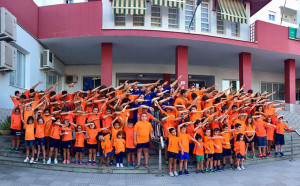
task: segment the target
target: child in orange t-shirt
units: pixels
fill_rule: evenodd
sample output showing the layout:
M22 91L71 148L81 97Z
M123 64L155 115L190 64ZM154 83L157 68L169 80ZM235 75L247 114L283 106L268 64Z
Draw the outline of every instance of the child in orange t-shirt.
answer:
M80 126L77 126L77 131L79 131L75 133L75 149L74 149L76 153L75 154L75 164L79 164L78 163L81 165L82 164L82 160L84 148L84 144L86 137L85 135L86 131L82 131L82 126L78 125ZM78 154L79 156L79 163L78 160Z
M136 146L134 144L134 123L133 119L128 119L129 115L129 113L128 112L127 117L125 123L124 131L126 135L126 143L127 161L127 167L130 167L130 160L132 160L132 166L135 167L135 158Z
M48 153L50 149L50 136L52 128L52 117L53 117L50 112L50 109L49 108L45 108L43 113L44 115L43 114L43 119L45 122L45 142L46 140L45 147L47 153Z
M113 148L112 143L110 137L110 132L111 134L110 130L106 129L102 129L108 131L109 133L107 135L103 136L103 133L101 133L98 135L98 139L101 143L101 146L103 150L103 156L101 156L100 163L99 161L98 167L101 167L104 160L104 157L106 157L106 166L109 167L110 167L110 156L111 156L113 152Z
M27 119L27 124L25 126L25 139L26 153L26 157L24 161L26 163L34 163L35 147L35 143L34 128L35 130L34 120L33 116L29 116ZM29 159L30 147L32 151L32 157L29 161ZM23 118L22 116L22 119L24 122Z
M274 137L275 127L273 126L268 126L266 127L267 139L267 143L266 150L267 154L266 155L270 157L273 155L270 153L271 147L274 143ZM266 119L267 124L268 123L271 123L272 125L273 121L272 123L272 119L269 115Z
M36 144L38 148L37 152L37 156L35 162L38 162L40 153L42 148L43 158L43 164L46 164L46 159L45 142L45 126L44 121L42 117L37 117L37 123L35 127L36 129L35 134L35 138Z
M214 169L217 171L221 171L220 163L221 163L223 149L222 146L222 142L225 140L218 138L213 140L214 142ZM214 134L213 137L219 137L220 135L220 130L219 128L215 128L214 130Z
M243 170L245 169L243 165L243 161L245 154L245 149L244 134L240 133L237 136L235 146L235 151L237 159L237 170Z
M179 148L182 154L184 153L183 150L182 145L180 141L180 138L176 136L176 132L175 128L171 127L167 129L168 135L168 148L166 148L167 150L169 167L169 174L171 177L178 176L178 174L176 170L177 164L177 160L179 156ZM173 167L173 172L172 170Z
M14 151L18 152L19 150L20 143L21 129L21 115L19 105L21 104L17 104L14 108L11 114L11 127L10 125L11 132L10 132L12 136L12 146L11 151L14 152Z
M125 135L124 137L124 132L122 131L118 131L117 135L117 139L114 140L115 151L116 155L116 159L117 163L116 162L116 167L123 167L123 160L125 151L125 147L126 143L124 139Z
M204 159L204 148L208 150L209 151L211 151L208 146L208 145L203 142L202 140L202 136L196 132L195 135L195 139L199 142L201 146L200 147L196 144L195 143L194 153L196 157L197 167L196 173L201 173L199 172L205 173L203 165Z
M86 164L86 165L90 165L95 166L96 164L97 145L97 137L99 130L100 129L97 129L95 124L92 122L85 125L86 126L87 140L87 146L89 153L89 160ZM91 160L93 156L93 163Z
M65 119L64 122L64 124L61 129L63 133L62 134L62 141L63 155L64 159L62 163L63 164L70 164L70 150L72 145L73 135L72 137L74 128L78 126L72 123L71 123L69 119Z
M224 141L222 143L223 152L222 153L223 161L223 165L222 169L224 170L226 165L226 157L230 158L229 159L230 165L231 165L231 169L235 170L235 168L233 164L232 154L231 149L231 143L230 143L233 138L232 134L232 130L230 129L229 131L229 128L227 124L225 124L221 127L223 128L223 132L221 133L224 138ZM234 128L233 130L235 130Z
M53 123L52 124L51 132L50 137L50 141L49 139L50 144L49 159L47 160L47 164L51 164L51 158L54 150L55 153L54 156L54 164L58 164L57 155L58 157L58 150L60 142L60 138L62 134L61 132L61 128L63 125L61 123L61 119L57 117Z

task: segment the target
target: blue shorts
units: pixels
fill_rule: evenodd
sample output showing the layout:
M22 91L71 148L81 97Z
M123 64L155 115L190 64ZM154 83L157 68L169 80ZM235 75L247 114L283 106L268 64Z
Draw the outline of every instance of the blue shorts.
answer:
M60 140L59 139L55 139L50 137L49 144L50 142L50 147L59 148Z
M10 129L10 134L16 136L20 136L21 134L21 130Z
M70 141L62 141L62 148L65 149L71 149L71 144L72 140L68 140Z
M84 152L84 148L82 147L76 147L74 148L75 152L80 152L78 153Z
M214 160L221 160L222 158L222 153L215 153L214 156Z
M126 152L131 153L135 153L136 152L136 148L128 148L127 147Z
M108 153L107 152L107 156L111 156L114 155L114 152L112 151ZM104 152L102 156L105 157L105 156Z
M179 153L179 159L182 160L188 160L189 158L189 153L185 152L184 153L182 156L181 151L179 151L178 155Z
M36 138L36 145L45 146L45 138Z
M244 156L243 156L239 153L237 153L237 158L244 158Z
M276 134L275 143L275 145L284 145L285 144L284 135L282 134Z
M250 143L255 142L255 137L251 140L249 142L245 136L245 143ZM250 139L253 137L251 136L246 136Z
M263 137L256 137L257 141L257 146L260 147L266 147L266 145L267 137L265 136Z
M87 148L90 149L97 149L97 144L87 144Z
M214 156L214 154L206 154L206 158L213 158Z
M231 156L232 155L231 150L232 149L229 149L223 148L222 156L224 157L227 156Z
M168 158L171 158L178 159L179 156L178 153L170 152L168 150Z
M195 145L194 143L189 143L189 151L193 150Z
M25 146L34 146L35 144L35 140L25 140Z
M138 149L143 148L149 148L149 142L145 143L143 143L137 144L136 148Z

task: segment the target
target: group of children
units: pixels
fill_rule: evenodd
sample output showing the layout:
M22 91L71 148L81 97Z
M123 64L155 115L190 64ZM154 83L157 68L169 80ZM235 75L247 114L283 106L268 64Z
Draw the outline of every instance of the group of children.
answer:
M149 168L149 147L154 145L150 142L154 137L151 120L163 127L161 135L166 139L165 158L169 168L169 176L175 176L182 175L184 165L184 174L189 175L187 168L190 157L197 166L197 173L214 172L224 169L228 158L232 169L244 170L243 160L248 158L248 147L252 149L252 158L256 158L255 153L255 147L257 145L260 159L271 155L270 150L275 138L275 156L278 156L278 145L280 149L280 153L283 157L284 132L290 129L284 122L283 116L279 116L277 111L283 109L280 105L267 99L272 93L253 94L251 89L245 94L243 88L234 92L231 87L223 91L215 89L217 85L208 88L204 87L196 88L193 84L188 90L177 84L181 76L171 84L167 82L159 84L160 80L154 83L146 84L139 90L137 86L138 82L128 83L128 82L115 88L102 86L86 91L79 90L68 94L68 90L75 85L71 84L63 91L57 94L54 90L59 82L43 91L35 91L36 87L44 82L39 83L23 93L16 91L15 96L11 96L14 106L11 117L12 151L18 151L20 144L20 136L24 134L26 150L26 157L24 162L34 163L39 161L41 154L43 164L58 164L58 153L60 148L63 155L63 164L70 164L70 156L75 153L75 164L82 164L83 152L88 152L88 161L86 165L97 165L96 158L101 155L99 167L106 161L106 166L112 166L116 157L116 167L123 167L123 160L126 153L127 167L133 166L138 169L141 164L141 156L145 157L145 167ZM160 117L156 118L151 114L155 112L160 112ZM177 160L179 160L179 171L177 174Z

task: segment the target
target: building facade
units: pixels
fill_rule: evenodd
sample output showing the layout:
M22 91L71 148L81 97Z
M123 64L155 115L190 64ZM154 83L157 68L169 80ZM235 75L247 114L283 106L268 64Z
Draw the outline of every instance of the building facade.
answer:
M98 0L94 1L78 0L69 1L61 0L1 0L0 7L4 7L16 17L18 22L16 42L10 44L18 49L17 64L14 71L0 72L0 84L6 91L0 91L1 101L0 108L7 109L12 108L13 104L9 98L16 90L24 91L39 81L45 82L36 89L45 89L58 81L62 81L56 91L61 91L71 81L77 81L75 87L69 91L81 89L86 90L101 84L117 86L126 80L139 81L140 85L160 79L167 81L174 81L178 75L185 75L180 83L187 87L193 82L197 86L218 84L219 89L226 89L232 83L237 90L242 84L256 92L277 92L272 96L273 100L285 101L296 108L296 79L300 77L300 41L288 39L288 25L280 25L258 19L250 23L263 9L273 2L269 0L203 0L196 10L194 21L191 23L194 10L197 6L197 0ZM50 50L54 55L54 64L51 69L42 67L43 56L44 50ZM298 16L295 23L299 23Z

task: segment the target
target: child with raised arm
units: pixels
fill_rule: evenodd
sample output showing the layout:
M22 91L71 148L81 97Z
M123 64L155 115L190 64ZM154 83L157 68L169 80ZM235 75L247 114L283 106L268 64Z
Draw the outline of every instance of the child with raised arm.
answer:
M130 162L132 162L132 166L135 167L135 158L136 146L134 144L134 124L132 119L128 119L129 115L129 113L128 112L127 117L125 123L124 131L126 135L126 143L127 161L127 167L130 167Z
M247 155L249 144L251 147L251 148L253 155L253 159L255 159L256 158L255 153L254 142L255 144L255 130L256 128L254 124L253 125L253 120L251 116L248 116L245 123L246 127L245 130L248 131L245 136L246 149L245 150L245 159L248 159Z
M90 165L95 166L96 164L97 145L97 137L98 133L100 130L96 128L96 125L92 122L85 125L86 126L87 140L87 146L89 153L88 157L89 159L86 165ZM92 159L93 157L93 161L92 163Z
M149 150L148 152L150 139L150 135L152 140L154 138L152 125L151 124L150 122L147 122L147 113L142 113L140 117L141 121L137 122L135 126L134 127L134 144L136 145L137 149L137 164L135 167L135 168L139 168L141 159L141 155L142 151L143 151L145 158L145 168L148 168L149 166L148 162L149 156Z
M98 167L101 167L103 163L105 156L106 158L106 166L109 167L110 167L110 156L111 156L113 152L113 148L112 143L110 138L110 132L111 134L110 130L106 129L102 129L100 130L105 130L109 132L109 133L107 133L104 137L102 133L99 134L97 138L101 143L101 146L103 150L103 155L101 157L100 161L98 165Z
M11 151L14 152L18 152L19 150L20 143L21 129L21 118L20 107L19 109L20 104L17 104L12 111L11 116L11 120L10 133L12 137L12 146Z
M235 145L234 147L236 155L237 161L237 170L243 170L245 169L243 165L243 161L245 154L245 149L244 134L240 133L237 136Z
M25 126L25 139L26 153L26 157L24 161L26 163L34 163L35 145L35 138L34 131L35 127L34 122L34 118L31 116L30 115L27 119L27 122ZM29 159L30 147L32 151L32 157L29 161ZM22 116L22 121L24 121L23 118Z
M78 125L80 126L77 126L77 131L79 132L75 132L75 149L74 149L76 153L75 154L75 164L78 164L78 162L81 166L82 163L82 159L84 150L84 142L86 138L85 134L86 132L87 131L82 131L82 126ZM78 161L78 155L79 156L79 163Z
M126 143L124 139L125 135L124 137L124 132L122 131L118 131L117 135L117 139L114 140L115 151L116 155L116 159L117 163L116 162L116 167L123 167L123 160L125 151L125 147Z
M196 132L195 134L195 138L201 146L200 147L196 144L195 143L194 153L196 156L197 168L196 173L205 173L203 165L204 159L204 149L206 149L212 153L208 146L202 141L202 136Z
M63 155L64 160L63 160L62 164L70 164L70 150L72 145L73 135L72 137L74 128L78 126L72 123L71 123L69 119L65 119L61 131L62 129L62 141Z
M214 148L215 146L214 150L215 154L214 152L214 169L217 171L221 171L221 167L220 167L222 156L223 149L222 146L223 140L224 142L223 138L218 138L213 140L214 142ZM214 130L214 134L213 137L220 137L220 130L219 128L215 128Z
M46 159L45 142L45 132L44 134L45 129L45 125L44 121L42 117L37 117L37 121L35 135L36 144L38 148L37 152L37 156L35 162L38 162L40 153L42 150L43 158L43 164L46 164Z
M171 127L167 129L168 134L168 146L167 151L169 160L168 164L169 168L169 176L174 177L174 176L178 176L177 169L177 160L179 156L179 151L180 151L182 155L184 153L182 145L180 141L180 138L176 136L176 132L175 128ZM173 167L173 171L172 169Z
M61 128L62 126L60 118L55 118L54 123L53 121L50 137L50 141L49 139L50 144L49 159L47 160L47 164L51 164L51 159L53 152L54 151L55 151L54 158L54 164L58 164L57 155L58 157L58 150L60 142L60 137L62 133L61 132ZM53 117L52 119L54 119Z
M266 128L267 136L267 143L266 150L267 154L266 155L270 157L273 155L270 153L271 149L271 146L274 145L274 137L275 127L271 126L267 126ZM265 121L268 123L274 124L273 123L272 118L269 116L268 116Z
M225 124L221 127L223 128L223 132L221 133L224 138L224 141L222 143L223 151L222 155L223 159L223 165L222 170L225 170L226 162L226 157L228 157L230 163L231 169L235 170L235 168L233 164L233 162L231 150L231 145L230 141L231 141L233 137L232 134L232 130L229 130L229 128L227 124Z

